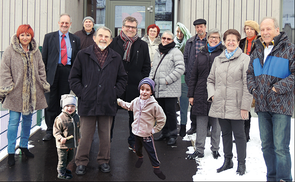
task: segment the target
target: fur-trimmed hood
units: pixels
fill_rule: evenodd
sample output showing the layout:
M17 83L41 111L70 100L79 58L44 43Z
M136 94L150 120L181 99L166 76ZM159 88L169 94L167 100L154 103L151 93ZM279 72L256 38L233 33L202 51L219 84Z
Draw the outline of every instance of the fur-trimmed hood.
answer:
M20 42L17 36L16 35L15 33L11 38L11 44L14 50L19 53L25 53L21 46L20 47ZM37 51L39 50L38 47L37 43L34 38L33 38L29 44L30 48L29 52L31 52L33 54Z

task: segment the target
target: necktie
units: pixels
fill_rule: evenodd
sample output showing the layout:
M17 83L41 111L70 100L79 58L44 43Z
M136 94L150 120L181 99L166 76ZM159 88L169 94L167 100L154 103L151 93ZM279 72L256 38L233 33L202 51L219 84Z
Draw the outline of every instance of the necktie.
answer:
M64 40L65 35L63 33L61 43L61 63L64 65L68 64L67 63L67 49L65 39Z

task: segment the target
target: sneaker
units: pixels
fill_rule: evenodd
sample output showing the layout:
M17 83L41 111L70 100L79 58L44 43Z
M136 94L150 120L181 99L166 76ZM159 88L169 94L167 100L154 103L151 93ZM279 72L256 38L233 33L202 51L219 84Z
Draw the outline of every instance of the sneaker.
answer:
M187 159L188 159L192 160L198 158L203 158L204 156L205 155L197 151L196 150L193 154L189 154L187 157Z
M73 176L70 174L64 173L66 174L58 174L57 178L62 179L69 180L67 179L72 179Z
M134 153L136 153L135 148L130 146L130 144L128 148L128 149Z

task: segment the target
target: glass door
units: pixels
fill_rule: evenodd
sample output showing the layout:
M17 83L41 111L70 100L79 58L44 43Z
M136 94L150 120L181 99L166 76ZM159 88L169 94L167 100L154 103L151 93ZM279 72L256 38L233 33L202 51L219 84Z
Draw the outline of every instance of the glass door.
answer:
M139 37L143 37L146 32L146 28L151 24L155 23L155 9L154 11L155 4L155 0L126 0L122 1L118 0L107 0L106 3L106 20L105 25L113 31L113 37L117 36L120 32L122 28L122 23L124 19L128 16L131 16L136 18L138 22L138 33Z

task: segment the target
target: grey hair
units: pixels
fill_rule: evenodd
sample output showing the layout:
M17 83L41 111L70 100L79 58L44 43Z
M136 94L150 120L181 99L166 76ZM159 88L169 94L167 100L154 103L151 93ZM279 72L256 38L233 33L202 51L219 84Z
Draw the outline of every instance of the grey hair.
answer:
M274 26L275 28L279 28L279 24L276 18L272 17L265 17L260 21L260 25L258 26L260 26L263 21L267 19L269 19L273 20ZM261 27L259 27L259 28L260 28Z
M210 35L214 33L218 33L219 35L220 40L221 40L222 35L219 29L215 28L211 29L210 29L207 34L207 40L208 40Z
M131 22L136 22L136 26L138 26L138 22L136 18L131 16L126 17L123 21L123 26L125 26L126 21Z
M167 30L163 32L162 35L162 37L164 33L165 35L165 33L172 36L172 39L176 38L175 37L173 33L169 30Z
M110 37L112 40L112 32L108 27L104 26L99 26L95 32L94 35L96 37L98 31L101 29L105 30L110 32Z
M71 16L69 14L65 13L61 14L59 18L61 18L63 16L68 16L70 18L70 22L72 22Z

